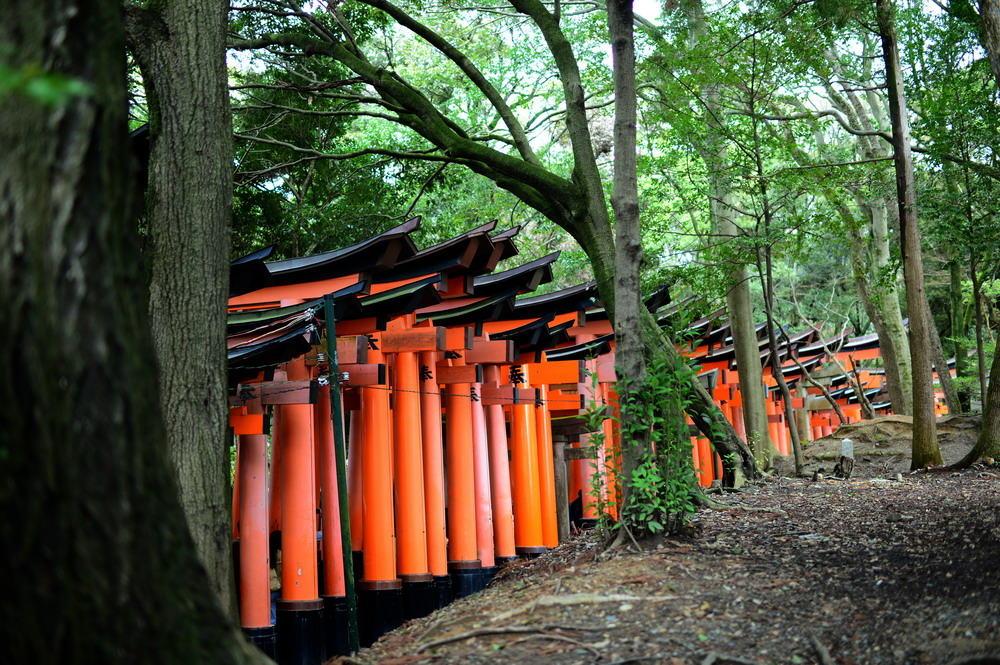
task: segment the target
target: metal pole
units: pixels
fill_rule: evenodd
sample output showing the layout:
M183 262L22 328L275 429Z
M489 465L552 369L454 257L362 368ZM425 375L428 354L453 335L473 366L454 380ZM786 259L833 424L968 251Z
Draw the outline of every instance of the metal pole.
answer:
M360 650L360 642L358 628L358 615L353 566L350 527L350 515L347 490L346 450L344 437L339 384L339 365L336 342L336 328L333 298L328 293L324 299L324 316L326 331L326 349L330 378L330 401L333 426L338 486L338 499L340 516L345 588L348 605L348 642L352 654Z

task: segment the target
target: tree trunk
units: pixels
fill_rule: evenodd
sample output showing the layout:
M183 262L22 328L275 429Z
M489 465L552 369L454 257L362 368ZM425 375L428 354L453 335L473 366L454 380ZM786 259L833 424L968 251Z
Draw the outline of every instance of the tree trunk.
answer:
M950 334L955 361L956 378L965 378L969 376L968 355L966 345L967 318L962 289L962 282L961 263L955 259L949 262L950 328ZM967 388L959 389L959 399L962 413L966 413L971 409L970 395Z
M634 422L643 416L642 405L646 388L646 367L640 317L644 305L641 298L640 269L642 253L637 177L636 129L636 90L632 0L608 0L607 5L609 31L612 53L615 106L614 127L614 165L612 202L615 218L615 311L616 369L619 378L618 389L623 427L621 445L622 516L627 522L633 496L631 479L640 459L650 448L650 433L648 423Z
M130 7L130 45L140 63L151 102L151 154L147 216L149 232L150 315L160 376L161 402L167 428L168 448L175 467L181 499L199 553L223 607L236 614L231 548L229 455L227 437L225 313L228 294L229 225L232 196L232 154L225 51L228 4L222 0L168 0L147 11Z
M982 42L987 53L997 87L1000 88L1000 0L979 0L979 12L982 22Z
M955 466L966 467L984 458L1000 459L1000 379L1000 353L996 353L994 357L991 368L991 379L983 404L983 414L978 438L974 448Z
M941 465L942 461L936 435L929 327L930 315L925 292L920 235L917 219L915 188L909 131L894 21L892 0L876 0L876 11L885 64L893 138L896 181L900 220L901 249L910 329L910 344L913 378L913 433L911 467L917 469L930 465Z
M733 266L727 275L726 303L735 351L745 431L748 443L760 468L770 469L775 450L769 436L760 352L751 302L749 276L745 265L740 258L733 258ZM704 89L706 136L704 146L696 146L705 162L708 175L709 203L713 229L721 241L734 244L743 232L733 218L735 209L732 199L732 188L728 171L728 149L720 119L720 86L711 82ZM690 48L696 48L698 40L706 30L702 0L693 0L683 5L689 24ZM738 248L732 252L735 257L741 253Z
M891 263L891 255L889 237L889 199L879 197L862 206L868 219L869 233L866 243L862 244L860 251L869 256L860 273L854 272L859 291L864 290L868 296L862 298L862 303L879 336L880 346L886 370L887 388L895 414L911 415L913 407L912 378L912 365L907 331L900 309L895 268L891 278L880 284L877 276L888 270ZM873 290L872 281L876 284Z
M970 257L970 273L973 289L973 297L975 316L975 332L976 336L978 376L980 387L980 401L985 405L987 390L987 380L985 362L985 346L983 332L985 323L982 308L981 284L979 278L977 258L973 250Z
M933 364L935 370L945 398L945 402L950 414L957 414L962 412L957 389L951 375L943 349L939 333L936 328L933 318L928 308L930 319L928 324Z
M136 256L138 242L129 210L125 64L120 1L112 0L13 0L5 4L0 39L7 50L4 64L17 71L56 75L88 90L83 94L71 86L59 103L45 103L17 91L0 96L0 141L6 156L0 163L0 309L0 362L5 369L0 380L4 427L0 428L0 568L8 572L0 615L0 636L5 662L47 664L103 663L107 664L248 663L265 659L245 643L219 607L186 527L167 456L144 294Z

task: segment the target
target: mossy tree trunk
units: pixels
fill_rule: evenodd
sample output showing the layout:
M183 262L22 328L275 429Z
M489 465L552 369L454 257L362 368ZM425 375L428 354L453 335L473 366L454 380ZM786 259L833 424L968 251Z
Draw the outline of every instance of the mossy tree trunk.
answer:
M644 412L641 407L647 388L647 371L644 342L640 317L644 307L641 295L640 270L643 254L638 193L636 136L637 110L632 0L607 0L609 35L612 53L614 98L614 163L613 190L611 198L615 221L615 312L616 368L619 377L618 391L623 423L622 432L622 516L627 521L633 496L631 479L641 456L650 452L651 436L649 423L634 423L635 418Z
M0 566L7 574L0 612L0 638L4 662L69 665L77 663L132 664L214 663L218 665L264 661L219 608L186 526L166 447L145 296L136 259L138 241L130 213L122 5L116 0L13 0L5 4L0 39L6 50L4 63L16 71L36 71L59 90L66 80L76 82L52 105L18 92L0 95L0 142L6 154L0 165L0 309L0 362L5 369L0 380L4 425L0 430ZM82 96L72 90L81 83L88 88Z

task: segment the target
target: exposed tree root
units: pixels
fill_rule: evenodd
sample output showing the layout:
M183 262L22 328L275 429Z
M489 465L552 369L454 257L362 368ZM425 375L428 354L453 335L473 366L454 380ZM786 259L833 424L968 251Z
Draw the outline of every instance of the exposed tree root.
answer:
M591 651L596 655L600 655L596 649L577 640L553 633L546 627L514 626L504 626L506 627L486 628L476 629L432 641L419 646L416 651L418 653L451 643L482 636L493 635L528 634L532 638L542 638L568 642Z
M758 661L732 656L721 655L713 652L708 654L701 664L702 665L761 665Z
M820 642L818 638L814 636L810 636L810 641L818 655L820 661L820 665L834 665L834 662L828 649Z
M722 503L705 496L702 502L702 506L716 510L733 511L762 512L784 515L788 515L785 511L777 508L763 508L750 506L738 503L732 504Z
M586 604L600 604L614 602L664 602L688 598L684 596L668 595L646 596L639 596L620 594L571 594L573 595L543 596L527 604L495 616L492 620L496 623L526 612L533 612L537 607L552 606L564 606Z

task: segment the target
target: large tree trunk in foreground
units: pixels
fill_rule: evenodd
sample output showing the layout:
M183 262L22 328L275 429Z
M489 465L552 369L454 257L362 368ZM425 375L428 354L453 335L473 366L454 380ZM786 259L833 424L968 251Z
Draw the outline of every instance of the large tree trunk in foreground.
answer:
M89 93L47 106L15 92L0 98L0 142L6 154L0 165L0 310L1 400L5 425L0 430L0 566L6 573L4 600L0 605L0 638L4 662L69 665L76 663L130 664L249 663L259 658L219 608L186 527L167 456L133 224L129 218L124 50L120 3L115 0L16 0L6 3L0 41L7 49L5 64L20 72L35 68L89 85Z
M892 126L903 263L910 331L910 344L913 378L913 430L911 468L917 469L930 465L941 465L942 461L936 435L933 383L931 364L930 316L925 291L920 234L917 222L915 189L910 138L894 22L892 0L876 0L877 17L886 69Z
M232 567L229 452L227 442L225 315L228 294L229 224L232 195L232 152L225 55L227 3L221 0L167 0L146 11L130 7L129 42L140 63L151 103L151 156L147 215L149 235L150 308L169 451L175 467L181 500L200 556L223 607L235 616L236 608Z

